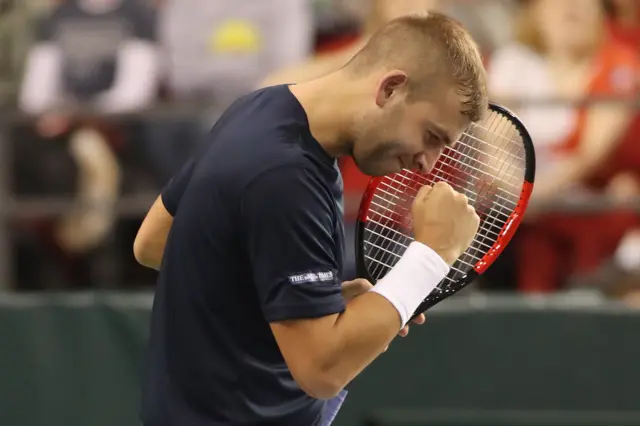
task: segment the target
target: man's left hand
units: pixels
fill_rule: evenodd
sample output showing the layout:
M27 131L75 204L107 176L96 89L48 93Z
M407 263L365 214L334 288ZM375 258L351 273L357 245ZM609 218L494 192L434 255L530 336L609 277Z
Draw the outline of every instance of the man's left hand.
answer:
M426 319L424 314L421 314L415 318L412 322L413 323L419 325L420 325L424 324ZM399 335L400 337L404 337L408 335L409 331L409 325L406 325L401 331L400 329Z

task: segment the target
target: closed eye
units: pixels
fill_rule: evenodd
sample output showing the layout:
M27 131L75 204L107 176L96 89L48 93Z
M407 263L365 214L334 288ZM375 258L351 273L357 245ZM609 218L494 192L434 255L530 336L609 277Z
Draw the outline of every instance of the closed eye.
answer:
M441 126L434 123L429 127L428 133L430 133L433 138L437 141L437 146L441 148L450 147L454 145L456 141L451 139L451 137L444 127Z
M426 148L441 148L445 146L446 145L445 143L440 136L435 133L431 131L427 131L425 135L425 139L424 143Z

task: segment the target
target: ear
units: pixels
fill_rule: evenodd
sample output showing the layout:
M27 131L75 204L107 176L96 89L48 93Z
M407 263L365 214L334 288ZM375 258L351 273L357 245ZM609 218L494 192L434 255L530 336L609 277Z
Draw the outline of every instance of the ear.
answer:
M379 107L383 107L393 96L398 96L399 92L406 87L408 78L405 72L398 70L394 70L383 75L378 84L376 96L376 103Z

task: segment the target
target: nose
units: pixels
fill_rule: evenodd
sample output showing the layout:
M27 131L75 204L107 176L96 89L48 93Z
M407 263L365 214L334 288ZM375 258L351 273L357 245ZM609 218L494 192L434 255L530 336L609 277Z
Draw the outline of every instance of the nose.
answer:
M425 174L429 174L435 165L435 161L430 161L425 152L418 154L414 157L414 163L420 171L421 173Z

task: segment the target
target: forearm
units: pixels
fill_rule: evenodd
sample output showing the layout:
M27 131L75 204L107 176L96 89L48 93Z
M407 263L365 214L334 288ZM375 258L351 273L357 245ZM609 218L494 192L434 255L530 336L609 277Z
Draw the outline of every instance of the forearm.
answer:
M322 364L323 373L327 374L341 386L345 386L375 359L389 344L399 331L409 320L422 301L448 273L449 267L434 251L419 243L414 243L394 268L369 292L350 301L344 313L337 317L331 333L334 343L328 347L332 350L326 354Z
M322 374L332 377L339 389L343 388L350 382L384 351L402 327L399 314L392 304L382 296L373 292L369 292L354 299L348 303L347 308L337 319L332 330L334 343L331 350L320 367Z

